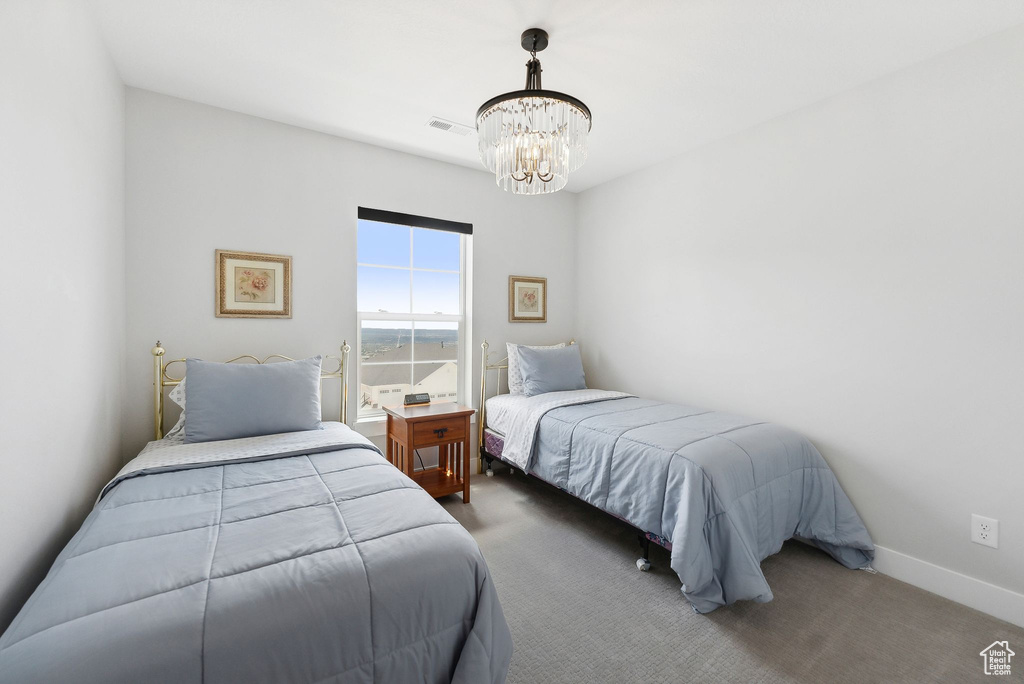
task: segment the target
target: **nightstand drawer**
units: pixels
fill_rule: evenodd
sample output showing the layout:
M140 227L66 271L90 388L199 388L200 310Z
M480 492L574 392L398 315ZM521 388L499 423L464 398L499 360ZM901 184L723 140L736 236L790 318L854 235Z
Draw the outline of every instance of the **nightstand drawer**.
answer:
M461 441L466 440L466 419L461 418L454 420L444 420L413 423L413 441L417 447L422 447L434 445L444 442Z

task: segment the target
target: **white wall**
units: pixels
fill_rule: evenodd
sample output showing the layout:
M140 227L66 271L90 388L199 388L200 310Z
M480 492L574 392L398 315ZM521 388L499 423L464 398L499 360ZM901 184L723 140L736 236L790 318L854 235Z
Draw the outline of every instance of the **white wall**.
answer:
M81 3L25 0L0 3L0 232L3 250L3 315L0 324L0 380L0 522L0 632L7 625L87 513L99 488L119 467L124 338L124 89Z
M482 338L502 346L506 340L539 343L569 338L573 333L575 306L574 230L576 197L567 193L546 197L515 197L498 189L489 174L140 90L127 90L127 346L126 457L132 457L151 435L151 346L159 338L172 358L188 355L220 360L240 353L306 355L335 351L344 339L355 344L356 210L362 206L474 223L473 370L475 378ZM289 320L219 319L214 316L214 252L215 248L287 254L293 256L293 318ZM507 277L511 274L545 276L549 278L548 324L511 324L507 322ZM352 364L350 417L356 416L355 355Z
M588 376L602 386L771 419L808 435L830 463L879 545L1013 591L1024 592L1024 452L1020 427L1024 419L1024 88L1024 29L1014 29L913 67L684 156L580 194L578 222L578 317ZM999 550L969 543L971 512L1001 520Z

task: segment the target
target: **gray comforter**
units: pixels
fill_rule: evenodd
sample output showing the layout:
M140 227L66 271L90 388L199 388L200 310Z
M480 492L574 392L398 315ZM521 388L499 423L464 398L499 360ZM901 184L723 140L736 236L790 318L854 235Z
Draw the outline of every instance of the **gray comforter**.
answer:
M759 565L761 560L779 551L784 541L795 536L811 541L850 569L869 566L875 551L865 527L825 461L809 441L792 431L770 423L758 422L727 414L631 397L547 409L540 421L528 470L584 500L672 543L671 566L681 580L683 593L697 611L703 613L744 598L765 603L774 598Z
M278 458L237 450L228 464L174 465L173 447L161 471L152 463L114 483L58 558L50 572L0 640L0 682L458 682L469 684L504 681L512 650L510 635L484 559L470 535L418 486L384 460L366 440L350 432L333 446L321 445L304 454ZM294 454L294 442L282 450Z

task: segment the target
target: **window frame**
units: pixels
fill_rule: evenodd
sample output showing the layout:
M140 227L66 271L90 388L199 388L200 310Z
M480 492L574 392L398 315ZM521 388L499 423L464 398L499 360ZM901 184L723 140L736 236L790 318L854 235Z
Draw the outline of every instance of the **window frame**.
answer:
M358 388L356 395L356 423L382 422L386 415L382 408L362 411L362 382L364 362L362 358L362 333L364 322L408 322L412 324L410 342L410 361L398 363L385 363L366 362L365 365L410 365L410 386L414 388L414 365L439 363L438 359L416 361L415 350L416 323L456 323L459 345L456 359L457 375L456 403L466 404L471 391L468 370L471 361L469 311L471 298L469 290L472 281L470 273L472 246L472 234L460 230L445 231L459 235L459 270L415 268L414 229L445 230L431 226L365 217L359 217L357 221L357 242L358 238L358 222L365 221L401 226L409 229L409 267L367 263L358 260L358 242L356 252L356 316L357 320L356 339L357 366L356 381ZM459 314L439 314L375 312L359 310L359 280L358 273L360 267L369 267L408 271L410 280L409 307L411 313L415 296L413 275L418 272L459 274ZM404 216L399 213L391 216Z

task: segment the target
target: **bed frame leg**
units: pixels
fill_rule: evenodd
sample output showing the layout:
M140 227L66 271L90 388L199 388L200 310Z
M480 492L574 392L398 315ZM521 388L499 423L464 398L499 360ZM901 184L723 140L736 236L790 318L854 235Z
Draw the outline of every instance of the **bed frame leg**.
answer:
M650 540L642 532L638 532L638 542L642 551L642 557L636 560L636 567L642 572L647 572L652 568L649 558Z

